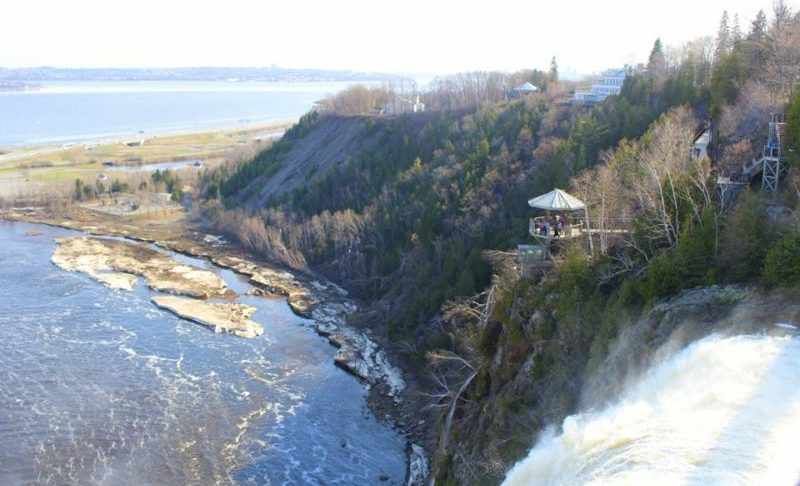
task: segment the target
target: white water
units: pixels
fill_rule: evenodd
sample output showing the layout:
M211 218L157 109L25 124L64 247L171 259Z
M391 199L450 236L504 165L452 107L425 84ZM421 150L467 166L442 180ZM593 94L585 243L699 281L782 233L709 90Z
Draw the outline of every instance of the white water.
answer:
M564 421L561 435L546 434L524 459L509 472L504 485L637 485L641 484L686 485L714 484L757 485L795 485L800 479L800 458L797 453L800 443L800 338L759 335L730 337L711 336L689 346L651 369L625 390L618 403L604 409L570 416Z

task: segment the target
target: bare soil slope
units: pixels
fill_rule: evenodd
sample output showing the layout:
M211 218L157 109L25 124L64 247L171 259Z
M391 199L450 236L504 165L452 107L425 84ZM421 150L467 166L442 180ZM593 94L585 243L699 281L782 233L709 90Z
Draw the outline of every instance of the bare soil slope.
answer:
M263 205L271 198L276 198L307 185L313 184L335 166L341 166L356 158L359 153L369 149L381 141L381 133L374 136L363 136L369 125L369 117L353 117L325 116L318 121L308 134L296 141L286 154L281 169L266 180L262 177L256 178L243 193L248 194L259 194L257 204Z

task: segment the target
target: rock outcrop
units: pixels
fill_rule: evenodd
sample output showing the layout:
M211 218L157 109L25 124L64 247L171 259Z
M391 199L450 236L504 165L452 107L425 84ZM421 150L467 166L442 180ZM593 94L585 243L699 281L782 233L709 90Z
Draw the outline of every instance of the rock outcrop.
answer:
M202 299L232 295L223 280L212 272L180 263L168 255L153 249L144 244L101 238L74 237L58 239L58 247L52 257L53 263L67 270L86 273L112 289L133 290L139 275L143 277L149 287L156 291L187 296L196 298L159 295L150 299L154 304L183 318L209 327L219 333L223 332L242 337L251 338L263 334L263 326L250 319L257 308L238 303L209 303Z
M222 297L227 295L227 288L225 282L212 272L181 264L172 258L143 244L131 243L111 239L80 237L57 239L58 247L52 257L52 262L66 270L84 272L111 288L131 290L135 285L137 276L142 276L149 287L157 291L200 298Z
M175 314L182 318L210 327L217 333L231 333L239 337L252 338L263 334L263 326L249 319L255 312L257 308L238 303L211 303L195 299L170 296L155 296L150 299L154 304Z

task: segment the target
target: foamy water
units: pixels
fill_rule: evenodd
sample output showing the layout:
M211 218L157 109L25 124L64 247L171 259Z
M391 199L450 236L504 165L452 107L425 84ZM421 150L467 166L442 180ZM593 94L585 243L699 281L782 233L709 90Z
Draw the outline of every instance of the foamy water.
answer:
M728 485L795 485L800 479L800 460L797 453L800 442L800 338L759 335L746 335L733 337L710 336L689 346L650 370L624 392L617 403L605 409L570 416L564 421L561 434L549 433L508 474L505 485L685 485L723 484Z
M148 301L153 294L141 281L133 292L111 291L83 274L64 271L50 263L55 237L77 233L42 226L0 222L0 484L97 484L122 485L223 484L402 484L405 474L404 437L376 419L366 407L363 386L332 364L334 349L281 301L240 296L239 301L258 307L254 318L265 327L265 335L249 340L218 334L159 310ZM231 272L217 269L202 261L179 255L180 262L212 268L238 292L244 293L250 286ZM43 234L26 235L33 229Z

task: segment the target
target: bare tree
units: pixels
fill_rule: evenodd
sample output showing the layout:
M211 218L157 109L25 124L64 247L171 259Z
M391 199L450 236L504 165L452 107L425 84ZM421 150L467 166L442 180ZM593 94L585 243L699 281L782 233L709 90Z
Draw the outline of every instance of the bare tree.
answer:
M480 106L487 103L503 100L506 96L510 87L508 75L497 72L468 72L442 78L433 79L429 91L424 94L425 105L435 109L446 110Z
M652 131L649 143L637 158L638 177L634 178L635 194L639 206L642 210L641 220L651 240L664 240L668 246L678 245L681 229L681 220L679 213L679 198L677 186L679 175L688 169L689 164L690 146L697 123L690 111L684 106L671 111L658 123Z
M573 180L572 185L591 209L592 228L598 230L601 254L607 254L610 244L609 239L613 237L615 230L630 230L630 215L633 204L629 192L625 189L626 174L628 163L627 156L622 149L615 152L605 152L601 154L601 159L604 163L582 173Z
M484 366L484 359L478 351L477 346L481 332L485 328L493 310L498 294L507 289L507 285L516 280L518 276L508 252L490 252L484 255L489 261L496 261L499 265L500 274L494 276L492 284L488 290L472 297L448 303L443 312L442 319L450 323L453 330L451 337L458 346L458 351L437 351L429 353L427 357L432 367L432 378L440 390L428 396L432 402L430 406L445 409L444 422L439 444L440 453L444 454L448 452L450 436L454 418L459 403L464 401L463 395Z
M608 235L616 233L612 229L627 230L615 234L623 248L632 249L646 262L656 247L673 247L679 243L684 222L689 221L703 226L706 212L711 209L716 231L724 208L717 204L715 184L710 177L709 160L694 157L691 152L691 145L698 122L687 108L681 106L662 117L641 141L621 143L614 151L601 154L604 163L574 179L573 186L589 205L595 222L593 226L601 231L601 252L608 253L609 247ZM619 260L620 270L610 270L609 279L620 272L632 270L635 262L625 251L615 255ZM632 233L634 218L643 231L645 239L640 242Z
M793 13L784 0L777 0L773 5L773 21L769 27L766 41L768 53L766 65L762 75L774 97L779 101L787 99L793 87L800 79L800 20Z
M440 390L436 393L428 396L432 399L432 405L447 409L439 446L442 453L446 453L448 450L453 420L458 403L462 400L462 396L479 371L471 362L451 351L428 352L427 358L432 367L432 378Z
M327 98L321 102L321 108L323 113L330 113L344 115L359 115L383 111L386 107L387 103L393 95L393 91L388 91L383 87L370 87L358 84L348 88L333 96Z

